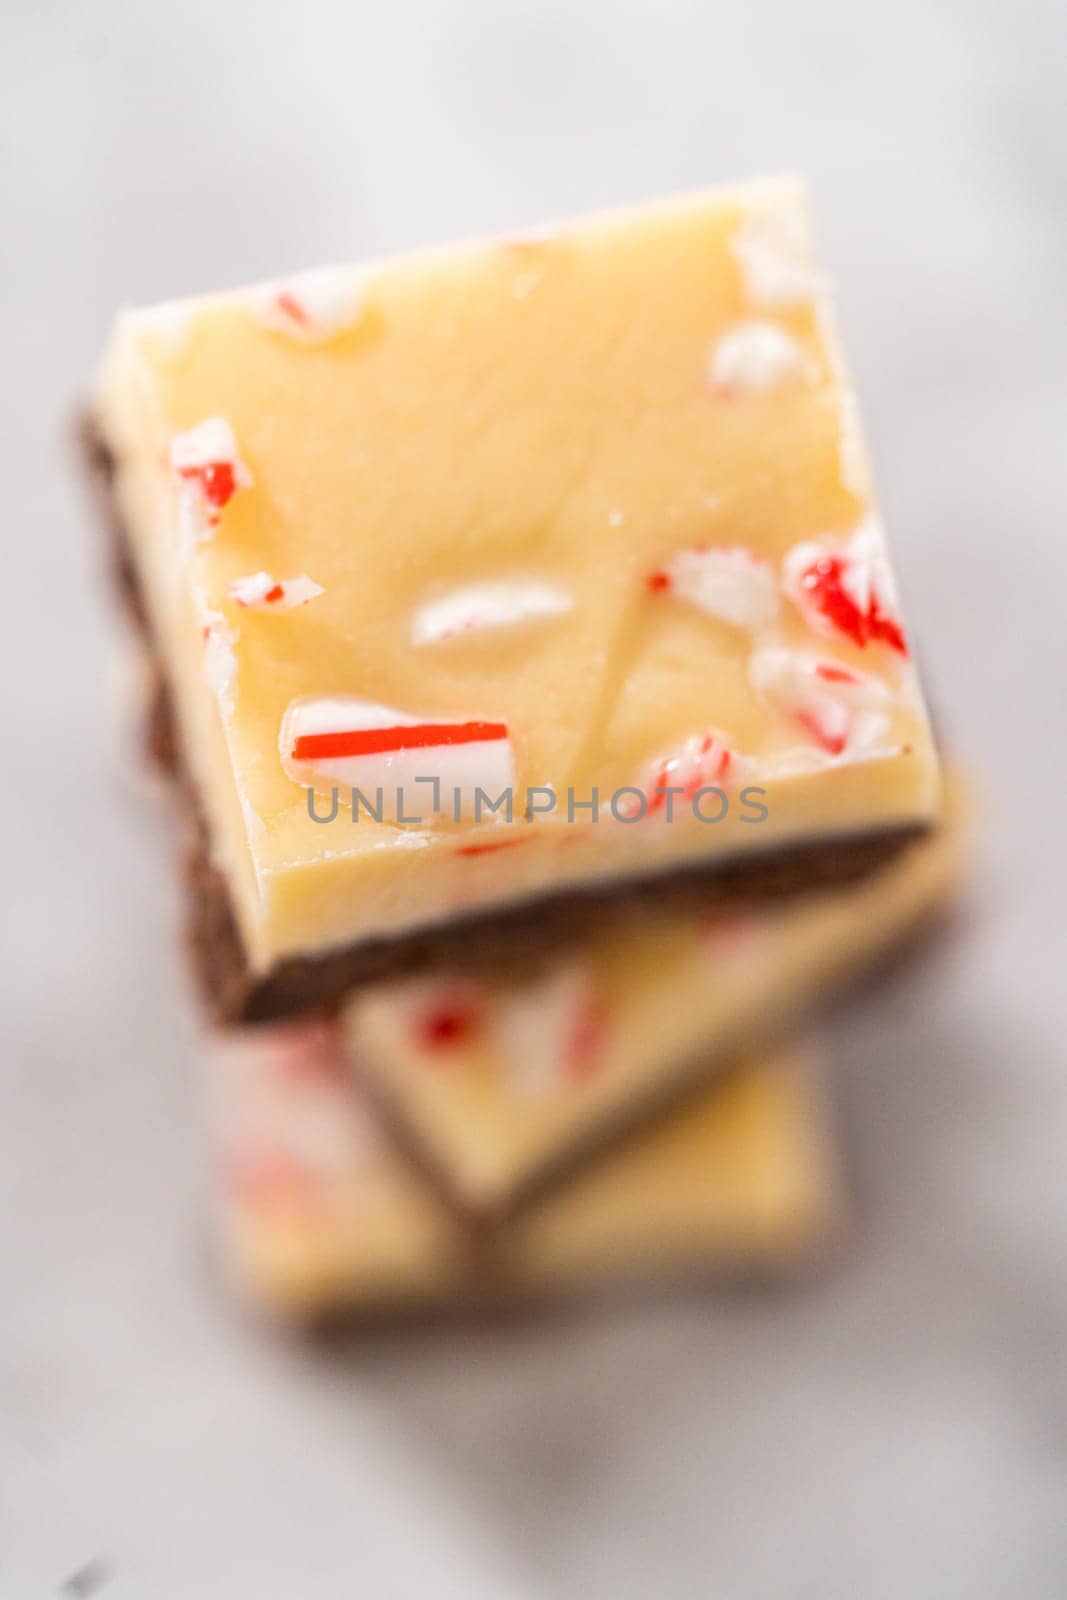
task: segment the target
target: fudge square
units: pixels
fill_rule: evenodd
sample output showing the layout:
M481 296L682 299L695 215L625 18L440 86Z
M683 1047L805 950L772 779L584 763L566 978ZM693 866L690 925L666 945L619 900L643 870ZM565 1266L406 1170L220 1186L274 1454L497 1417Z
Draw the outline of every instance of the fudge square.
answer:
M842 1184L824 1099L819 1051L801 1044L752 1058L720 1084L607 1153L516 1220L499 1229L473 1230L447 1209L387 1141L345 1069L328 1024L303 1020L221 1033L204 1048L212 1235L220 1265L236 1294L265 1311L295 1321L413 1307L479 1306L586 1292L627 1280L667 1280L719 1271L765 1273L812 1261L833 1243L842 1218Z
M821 274L812 259L803 186L790 178L679 198L532 233L319 272L119 316L97 387L92 421L125 554L168 686L187 786L202 821L214 952L203 964L217 1015L266 1016L337 995L344 984L444 946L446 930L498 927L543 903L686 875L723 883L788 865L787 879L847 873L931 821L937 806L938 766Z
M844 989L890 961L914 934L943 914L960 888L973 845L973 808L964 780L949 768L942 825L860 881L716 913L622 908L596 932L538 968L508 977L440 970L358 987L339 1012L353 1073L462 1213L480 1221L516 1211L582 1158L655 1109L754 1050L765 1048Z

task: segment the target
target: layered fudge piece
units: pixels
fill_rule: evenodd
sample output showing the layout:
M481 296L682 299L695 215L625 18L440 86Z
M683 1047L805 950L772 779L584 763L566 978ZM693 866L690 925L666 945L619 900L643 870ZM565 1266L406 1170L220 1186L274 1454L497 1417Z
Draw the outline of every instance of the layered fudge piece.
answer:
M519 236L316 273L120 316L100 377L93 409L93 449L121 537L123 573L163 670L183 773L204 846L194 884L202 975L219 1017L267 1017L332 999L353 981L546 929L542 908L596 904L609 889L706 879L712 894L858 874L929 823L937 808L938 768L822 278L811 254L802 186L790 178L678 199Z
M971 833L962 781L954 774L947 785L948 808L943 826L861 882L717 915L644 910L621 913L598 934L534 974L492 981L454 972L410 977L355 991L343 1009L343 1026L353 1070L405 1144L429 1165L461 1209L476 1215L506 1211L599 1141L744 1051L764 1046L796 1019L891 955L910 933L945 907L961 879Z
M297 1021L220 1035L207 1053L213 1232L222 1265L234 1289L251 1302L292 1319L415 1305L486 1305L591 1288L624 1278L665 1278L717 1268L764 1270L797 1263L829 1240L839 1213L838 1177L812 1050L798 1046L751 1062L691 1105L618 1147L505 1228L475 1233L450 1214L385 1138L349 1077L331 1024Z

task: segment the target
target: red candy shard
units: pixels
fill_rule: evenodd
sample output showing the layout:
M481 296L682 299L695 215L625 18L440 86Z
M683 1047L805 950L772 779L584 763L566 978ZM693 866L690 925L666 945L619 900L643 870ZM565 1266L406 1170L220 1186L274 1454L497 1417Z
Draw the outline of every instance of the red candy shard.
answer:
M193 428L172 438L169 450L170 465L180 483L195 491L198 513L196 534L198 538L210 537L217 526L222 510L240 489L251 485L253 477L239 457L232 429L224 417L210 417Z
M845 585L846 561L843 556L829 555L818 559L800 574L798 588L818 612L862 649L872 640L882 642L902 654L907 655L907 646L903 631L896 621L882 612L877 595L872 593L865 608L860 607Z
M218 461L192 467L181 467L178 473L183 480L195 483L206 502L217 512L222 510L238 489L233 463L226 461Z
M296 297L289 290L281 290L275 297L275 306L284 314L302 326L306 326L310 320L304 308Z
M297 761L340 758L411 749L489 742L508 738L506 724L473 721L468 723L414 724L382 728L354 729L297 736L290 756Z
M802 708L795 711L795 719L812 737L817 744L833 756L840 756L847 746L847 735L843 733L832 734L823 724L815 712Z
M421 1047L428 1050L437 1050L460 1044L477 1035L481 1021L480 1009L469 996L457 995L426 1006L416 1017L414 1027L416 1038Z
M814 674L826 681L858 685L860 681L859 677L849 669L832 663L820 662L814 668Z
M510 848L522 845L529 842L529 835L498 840L494 840L460 846L455 852L457 856L470 858L497 852Z
M668 573L660 568L649 575L645 583L649 591L653 593L663 592L671 587L671 581Z

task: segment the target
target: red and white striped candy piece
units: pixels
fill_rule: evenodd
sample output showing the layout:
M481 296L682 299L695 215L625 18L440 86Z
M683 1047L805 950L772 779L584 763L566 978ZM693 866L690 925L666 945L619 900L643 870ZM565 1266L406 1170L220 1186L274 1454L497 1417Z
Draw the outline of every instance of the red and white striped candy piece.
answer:
M828 535L798 544L787 555L783 564L783 588L813 630L828 636L843 635L862 648L879 642L905 657L909 651L900 618L897 594L880 524L872 516L859 525L849 539Z
M296 609L324 593L323 588L304 573L292 579L278 580L268 573L263 571L231 581L227 590L229 597L241 608L281 613Z
M751 776L752 764L729 745L724 735L717 730L705 730L690 736L677 748L652 763L646 788L647 802L644 816L674 819L688 809L702 789L728 789L738 787ZM639 804L634 802L630 814L639 813Z
M736 325L713 345L709 356L708 373L709 383L714 392L730 395L761 395L790 384L814 381L818 375L818 367L806 350L789 332L775 323L757 318Z
M411 633L412 644L417 647L440 642L456 636L564 614L573 608L573 599L567 591L556 585L538 579L512 579L471 584L451 591L425 603L414 614Z
M266 285L256 293L256 309L261 320L270 328L300 342L312 344L325 342L355 325L362 316L366 306L367 276L359 269L340 267L326 267L310 270Z
M233 430L225 418L216 416L173 438L169 450L170 465L181 485L181 510L183 530L194 543L214 536L223 509L240 489L250 487L253 482L251 473L240 457Z
M670 594L690 603L712 616L735 627L756 630L767 626L776 618L779 608L778 588L775 574L770 564L744 547L696 547L679 550L665 566L652 573L646 582L652 593Z
M473 814L476 790L495 800L514 783L513 755L506 723L477 719L428 720L360 699L339 696L299 699L291 703L283 719L280 742L282 764L288 775L306 786L340 785L358 790L375 809L380 789L383 819L432 821L436 814L462 821Z
M791 717L828 756L838 757L875 747L888 727L887 709L894 697L881 679L829 660L823 660L804 652L774 647L755 651L748 668L755 689Z
M491 1013L490 1030L509 1087L521 1099L530 1101L591 1078L604 1062L610 1035L610 1009L589 972L575 964L558 968L546 976L498 998Z

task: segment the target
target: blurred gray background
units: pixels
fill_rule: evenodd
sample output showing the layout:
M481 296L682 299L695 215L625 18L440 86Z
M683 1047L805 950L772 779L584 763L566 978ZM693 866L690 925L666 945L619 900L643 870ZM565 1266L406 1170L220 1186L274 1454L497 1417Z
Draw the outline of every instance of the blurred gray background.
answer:
M6 1600L97 1591L110 1600L337 1600L337 1596L867 1597L1058 1597L1067 1592L1067 1129L1063 716L1066 686L1067 42L1057 0L691 4L595 1L121 5L3 4L2 613L3 1065L0 1112L0 1595ZM198 1137L166 830L122 780L109 672L115 629L64 435L120 301L139 301L786 167L808 171L914 622L947 735L982 773L987 811L977 882L950 939L830 1029L857 1216L843 1257L817 1278L765 1293L683 1294L643 1306L368 1341L315 1356L240 1322L210 1284L197 1236Z

